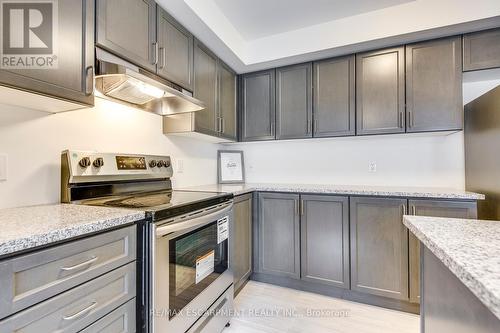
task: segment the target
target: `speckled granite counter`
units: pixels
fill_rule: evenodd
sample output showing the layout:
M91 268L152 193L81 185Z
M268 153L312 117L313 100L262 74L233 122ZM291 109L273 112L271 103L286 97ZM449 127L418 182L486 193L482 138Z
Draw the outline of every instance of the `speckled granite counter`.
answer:
M351 186L347 185L325 185L303 184L273 184L269 183L255 184L250 183L246 184L231 185L221 184L207 185L183 188L187 190L208 191L233 193L235 195L239 195L256 191L287 192L325 194L354 195L396 197L431 198L469 200L483 200L485 195L470 192L451 189L431 188L405 187L362 186L362 185Z
M0 210L0 257L17 252L80 236L131 223L145 218L144 212L121 209L64 204L49 205L4 209Z
M500 221L489 221L409 216L404 216L404 223L417 237L464 285L468 287L475 296L493 313L500 319Z

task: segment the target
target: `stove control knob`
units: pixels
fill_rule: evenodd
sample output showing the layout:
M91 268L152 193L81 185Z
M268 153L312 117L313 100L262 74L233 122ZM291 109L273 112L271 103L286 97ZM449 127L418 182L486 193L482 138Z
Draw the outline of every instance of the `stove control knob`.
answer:
M164 163L164 167L168 168L168 166L169 168L171 164L169 160L165 160Z
M163 160L159 160L157 163L157 167L159 168L163 167L165 162Z
M103 158L99 158L101 157L97 158L93 161L93 166L97 168L99 168L103 166L104 164Z
M149 162L149 166L152 168L156 167L157 166L157 162L156 160L152 160Z
M79 161L79 165L83 168L86 168L90 166L91 165L91 161L89 157L84 157Z

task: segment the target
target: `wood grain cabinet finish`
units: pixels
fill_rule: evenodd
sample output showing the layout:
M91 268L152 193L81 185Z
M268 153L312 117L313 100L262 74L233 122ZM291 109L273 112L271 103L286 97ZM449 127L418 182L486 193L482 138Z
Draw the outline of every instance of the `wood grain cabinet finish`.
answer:
M456 201L434 200L409 200L409 214L413 215L439 217L454 218L477 219L477 202ZM410 291L409 289L410 302L415 303L420 303L420 243L414 234L410 232L409 235L409 257Z
M4 333L25 332L50 332L73 333L79 332L88 326L136 296L136 263L130 263L102 276L25 310L7 318L0 322L0 332Z
M259 193L259 210L258 241L259 245L258 272L278 276L300 279L300 233L299 198L299 194L271 193Z
M177 84L190 91L193 91L193 81L194 77L193 70L193 54L194 38L192 34L159 6L157 6L157 18L158 50L159 56L157 68L157 74Z
M157 60L156 55L156 33L157 29L156 22L156 2L153 0L96 0L96 44L134 63L139 66L149 70L155 73Z
M295 139L312 137L312 63L302 64L284 67L276 69L276 139Z
M67 290L132 261L136 260L136 226L126 228L39 251L33 253L20 256L0 262L0 285L5 288L0 295L0 319Z
M232 256L232 268L234 276L234 288L235 292L238 292L250 275L252 271L252 193L235 197L234 202L233 243L233 247L231 252Z
M275 69L247 74L244 74L241 78L240 109L241 107L241 141L250 141L271 140L275 140Z
M58 13L58 41L59 47L57 51L58 68L48 69L0 69L0 84L14 88L30 91L44 95L88 105L94 105L93 87L94 47L94 0L66 0L59 2L57 7ZM63 47L70 44L72 47Z
M356 55L356 131L358 135L373 134L378 134L401 133L405 132L405 78L404 47L399 47L372 52L363 53Z
M406 120L407 132L416 132L450 130L459 130L463 128L462 70L461 43L460 37L449 38L407 45L406 48Z
M218 129L221 137L231 140L236 141L237 139L237 77L235 72L227 65L219 59L218 68L218 112L219 122Z
M346 289L349 289L349 206L348 197L319 195L301 195L301 279L307 281L325 284Z
M198 132L214 136L218 136L218 131L216 127L217 117L217 98L218 94L217 77L218 58L207 48L197 40L195 40L194 45L194 97L204 102L206 106L204 110L198 111L195 114L195 128Z
M495 29L467 34L463 36L463 71L472 71L500 67L500 29Z
M401 221L407 204L407 199L389 198L350 197L350 226L351 268L351 290L402 300L408 300L408 231Z
M337 58L314 62L313 67L313 117L314 121L313 132L313 137L327 137L355 135L355 55L345 57Z

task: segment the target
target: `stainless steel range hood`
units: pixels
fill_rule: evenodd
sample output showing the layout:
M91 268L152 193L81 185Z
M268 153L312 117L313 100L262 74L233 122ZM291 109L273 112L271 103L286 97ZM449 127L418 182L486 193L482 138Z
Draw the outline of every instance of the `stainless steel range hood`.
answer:
M96 96L108 99L137 108L162 115L168 115L189 112L199 111L205 108L204 103L192 97L191 93L172 83L156 75L146 71L130 63L99 48L96 48L96 73L95 80Z

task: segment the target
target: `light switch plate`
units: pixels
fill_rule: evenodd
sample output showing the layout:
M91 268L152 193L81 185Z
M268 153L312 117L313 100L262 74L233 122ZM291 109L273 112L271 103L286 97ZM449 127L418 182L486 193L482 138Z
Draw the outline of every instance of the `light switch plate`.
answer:
M368 171L372 173L376 172L377 170L377 165L375 161L371 161L370 163L369 161Z
M183 173L184 171L184 160L180 159L178 160L177 161L177 173Z
M0 154L0 181L6 181L7 179L7 155L3 154Z

